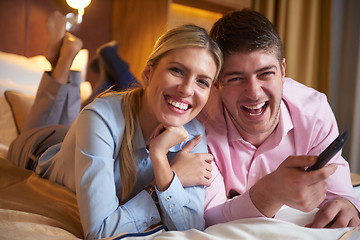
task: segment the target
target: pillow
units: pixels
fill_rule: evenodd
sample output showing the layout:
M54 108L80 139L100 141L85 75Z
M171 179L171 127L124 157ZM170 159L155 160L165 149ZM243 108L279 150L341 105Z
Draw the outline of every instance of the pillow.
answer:
M28 58L20 55L10 53L0 52L0 78L5 79L10 79L15 82L23 86L38 86L43 72L51 69L51 66L44 56L40 55ZM82 81L85 81L88 61L88 50L82 49L77 55L72 64L71 70L81 71L81 75Z
M17 131L17 133L20 133L22 129L25 122L25 120L35 99L35 95L32 95L11 90L7 90L4 94L7 101L10 107L15 123Z
M0 134L0 143L4 146L8 147L12 141L16 138L17 134L17 131L15 123L13 119L13 115L12 114L9 106L6 101L4 97L0 97Z
M23 86L18 84L11 80L7 79L0 79L0 134L0 144L7 146L9 146L11 142L15 139L18 133L14 119L10 108L4 96L4 92L7 90L15 90L23 92L29 94L35 95L37 87L35 86Z
M23 92L12 90L6 90L4 94L6 100L10 107L17 131L18 135L22 129L27 116L34 102L35 98L35 94L28 94ZM81 83L80 88L80 93L82 104L90 97L92 91L91 84L87 81Z

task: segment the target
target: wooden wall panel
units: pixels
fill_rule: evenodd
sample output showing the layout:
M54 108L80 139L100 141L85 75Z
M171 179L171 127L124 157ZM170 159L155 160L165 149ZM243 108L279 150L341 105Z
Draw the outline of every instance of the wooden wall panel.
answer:
M24 55L29 57L32 56L43 54L47 40L46 35L46 24L48 16L53 11L57 10L63 13L67 12L65 5L58 4L56 1L32 0L28 0L26 21L27 25L27 37L25 40L25 53Z
M0 0L0 51L23 55L28 57L43 54L46 44L46 21L49 14L53 11L58 10L64 14L74 10L67 6L64 0ZM90 58L92 58L95 54L97 47L111 40L112 15L112 8L113 0L93 0L89 7L85 9L85 14L81 26L74 34L83 40L84 48L88 49ZM89 70L87 77L89 81L93 83L97 81L98 75Z
M85 14L83 17L83 22L78 30L74 34L83 40L84 45L83 47L89 50L89 58L92 59L96 54L96 50L99 46L112 40L112 21L113 1L119 1L117 0L92 0L91 4L85 9ZM87 73L87 78L92 84L98 80L99 76L89 69Z
M24 55L25 44L26 24L26 0L5 0L0 2L0 51L8 52L17 54Z

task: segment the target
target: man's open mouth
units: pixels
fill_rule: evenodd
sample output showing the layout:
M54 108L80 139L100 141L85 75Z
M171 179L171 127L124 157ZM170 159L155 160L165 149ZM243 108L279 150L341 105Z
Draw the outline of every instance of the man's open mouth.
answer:
M265 102L264 102L254 105L242 106L242 108L245 112L251 116L257 116L262 114L265 110L268 105L268 101Z

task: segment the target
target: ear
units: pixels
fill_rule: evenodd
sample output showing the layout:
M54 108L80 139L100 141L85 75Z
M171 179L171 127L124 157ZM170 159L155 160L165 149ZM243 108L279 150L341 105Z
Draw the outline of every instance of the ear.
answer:
M147 65L143 71L142 74L142 79L145 86L148 86L150 80L152 68L151 66Z
M216 90L221 91L223 87L223 86L220 79L217 79L217 80L214 84L213 86Z
M285 77L286 61L284 57L283 59L282 64L282 77Z

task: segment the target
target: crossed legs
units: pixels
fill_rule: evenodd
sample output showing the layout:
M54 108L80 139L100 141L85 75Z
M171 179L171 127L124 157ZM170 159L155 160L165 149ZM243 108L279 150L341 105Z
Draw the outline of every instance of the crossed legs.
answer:
M47 33L48 41L44 55L51 64L52 71L44 73L39 86L34 103L27 118L22 131L26 131L34 128L55 125L62 125L69 126L74 121L78 114L81 106L80 91L80 72L71 72L70 68L74 59L82 46L82 41L71 34L65 31L65 17L58 12L54 12L49 16L47 24Z

